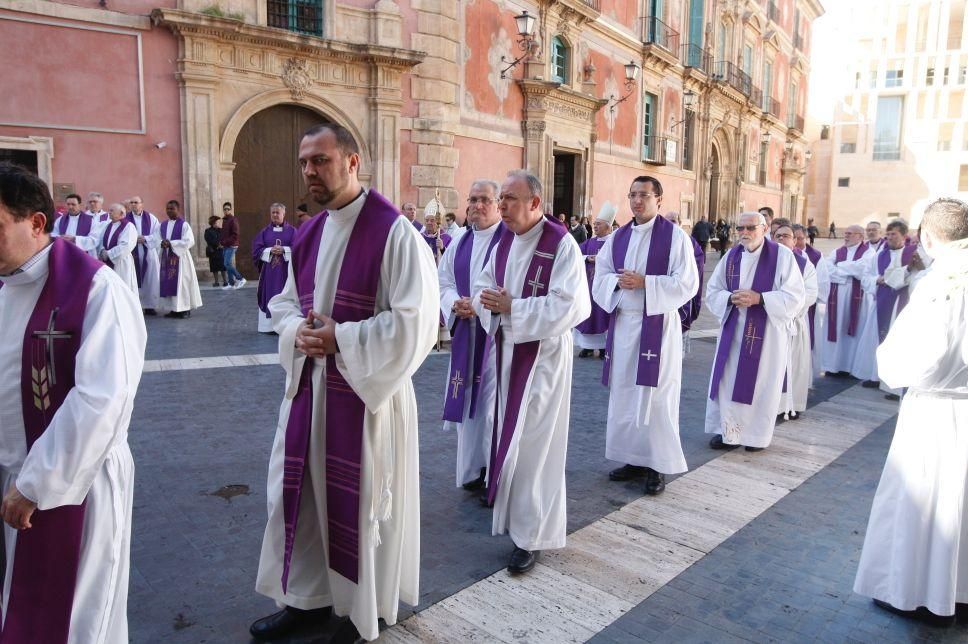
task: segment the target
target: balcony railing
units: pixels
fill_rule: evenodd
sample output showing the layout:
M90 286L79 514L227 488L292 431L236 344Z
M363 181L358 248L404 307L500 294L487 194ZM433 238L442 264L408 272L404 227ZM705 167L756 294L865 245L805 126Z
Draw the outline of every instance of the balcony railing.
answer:
M285 29L299 33L318 36L322 35L322 27L323 11L322 0L267 0L267 18L268 26Z
M680 58L684 67L697 69L706 74L710 73L712 65L712 60L710 55L703 51L701 47L692 43L682 44Z
M651 16L642 18L643 26L643 35L642 40L644 44L654 44L671 52L676 52L678 48L680 34L665 23L654 16Z
M780 16L779 10L777 5L774 0L770 0L767 5L767 14L769 20L775 22L779 22Z
M754 85L751 89L749 96L749 100L757 107L761 107L763 102L763 94L762 89Z
M714 66L713 79L717 81L723 82L745 95L749 96L752 90L752 83L751 78L736 65L727 61L717 61Z
M642 151L643 161L650 164L657 165L664 165L668 162L666 153L668 137L663 136L651 135L643 137L643 147Z
M875 141L873 148L873 160L877 161L882 160L899 160L901 156L901 150L899 145L894 142Z
M791 118L788 118L788 127L796 130L800 132L804 132L805 120L803 116L797 115Z
M780 110L780 102L776 99L772 97L764 97L763 104L763 111L771 115L776 118L779 118Z
M595 10L601 12L601 7L600 0L578 0L583 4Z

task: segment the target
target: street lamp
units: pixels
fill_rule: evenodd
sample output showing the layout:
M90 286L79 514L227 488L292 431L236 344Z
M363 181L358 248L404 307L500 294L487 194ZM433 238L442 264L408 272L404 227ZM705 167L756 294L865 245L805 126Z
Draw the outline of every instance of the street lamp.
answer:
M609 109L610 113L614 114L617 105L625 101L630 97L634 90L634 85L642 68L632 60L628 64L624 65L625 75L625 87L627 91L625 95L621 98L617 98L614 94L609 97L610 104Z
M670 131L674 131L677 127L687 120L688 116L684 113L692 110L696 103L698 97L697 94L690 89L687 89L683 94L682 106L683 112L683 118L670 126Z
M514 17L517 26L519 38L518 43L524 53L513 60L509 60L507 57L502 55L501 60L502 63L508 63L507 67L502 70L500 75L501 79L505 79L507 73L516 66L523 60L531 56L533 49L535 45L534 34L536 23L536 17L530 14L526 10L521 14Z

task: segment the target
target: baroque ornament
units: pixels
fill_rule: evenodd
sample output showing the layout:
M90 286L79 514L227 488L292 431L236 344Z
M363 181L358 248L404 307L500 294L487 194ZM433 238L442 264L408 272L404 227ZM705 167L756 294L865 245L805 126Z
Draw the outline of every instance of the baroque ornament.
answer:
M292 96L295 100L301 100L312 83L310 75L308 71L306 61L301 59L289 58L284 64L282 74L282 80L285 86L290 89Z

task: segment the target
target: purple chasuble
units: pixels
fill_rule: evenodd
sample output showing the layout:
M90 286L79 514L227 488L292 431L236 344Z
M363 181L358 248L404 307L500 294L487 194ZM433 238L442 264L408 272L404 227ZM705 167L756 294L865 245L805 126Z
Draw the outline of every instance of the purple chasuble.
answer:
M493 504L496 496L504 463L514 434L524 397L525 390L540 349L540 340L515 344L512 352L506 405L502 432L498 435L499 414L495 412L488 476L487 500L489 504ZM521 298L547 296L558 245L567 232L566 228L553 218L545 215L544 226L525 275ZM498 243L495 259L495 277L498 286L503 288L510 249L515 235L509 230L504 230ZM503 355L503 332L499 326L495 339L497 386L500 392ZM497 406L500 397L494 402Z
M577 325L576 330L584 335L599 335L608 331L609 323L609 314L591 298L592 306L591 313L589 317ZM591 294L595 271L595 262L587 260L587 257L597 256L607 240L607 238L592 237L579 245L582 255L586 257L585 262L586 280L589 294Z
M849 311L849 320L847 334L852 337L856 335L863 295L860 279L851 278L851 295ZM837 320L838 316L837 304L838 284L831 282L828 300L827 317L827 341L836 342L838 338ZM859 260L869 248L866 241L857 246L854 252L853 261ZM836 250L835 265L847 259L848 247L842 246Z
M909 290L906 286L900 289L896 290L886 284L878 284L876 291L876 309L879 341L883 342L889 330L894 307L897 302L898 314L905 307L909 299ZM878 253L877 260L878 275L883 276L891 261L891 248L885 244L884 248ZM907 244L901 248L901 266L908 266L912 257L917 249L916 245Z
M160 297L176 297L178 288L179 264L179 258L172 248L162 248L160 254ZM185 222L183 218L178 218L173 222L171 236L168 235L170 220L163 221L160 226L161 238L170 241L181 241Z
M338 370L334 355L326 358L325 389L325 450L328 550L330 568L355 584L359 578L359 554L360 482L363 433L366 407ZM338 323L362 321L374 317L383 257L390 229L400 215L394 206L374 190L370 190L347 242L330 315ZM284 593L287 588L310 437L314 398L312 386L313 358L307 358L304 363L296 395L293 399L286 429L283 483L283 515L285 523L284 564L281 580ZM316 283L316 268L322 235L329 213L325 211L298 228L292 247L293 271L302 314L306 316L313 306Z
M768 319L765 307L762 303L747 308L744 342L741 346L732 396L732 402L752 404ZM713 369L709 398L715 400L718 395L720 382L725 370L726 363L739 319L739 308L730 303L726 321L721 334ZM779 253L778 244L769 240L764 240L750 289L762 294L773 290ZM726 280L729 291L734 292L740 288L741 257L746 247L738 245L727 254Z
M252 252L253 262L260 272L259 284L257 291L257 299L259 308L268 318L272 318L268 308L268 301L283 290L288 276L289 267L284 255L271 255L269 263L262 261L261 257L265 249L277 246L282 247L292 247L297 229L290 224L284 222L281 231L274 230L274 225L270 224L265 228L252 240Z
M94 275L102 265L71 243L55 237L48 257L49 273L27 325L23 343L21 386L22 409L28 451L46 429L69 393L75 387L75 359L80 346L87 301ZM17 534L8 604L0 642L41 642L55 644L67 642L79 563L86 501L82 504L35 511L31 518L32 527Z
M695 239L690 236L689 238L692 244L699 277L696 295L688 302L679 309L679 314L683 333L687 331L691 328L691 324L698 318L701 312L702 300L702 291L704 275L705 255L701 247Z
M468 418L475 418L484 361L492 343L476 316L471 319L456 318L452 330L452 350L449 383L445 396L443 420L460 423L464 420L463 416L465 403L466 383L471 382L471 400ZM459 240L454 252L454 274L457 291L461 297L470 297L472 280L470 275L474 238L473 230L468 230ZM485 251L484 265L486 265L493 249L502 236L505 229L502 221L493 234ZM472 365L467 349L472 335L474 344L474 355Z
M438 250L436 245L437 237L436 235L429 236L422 232L422 236L424 240L430 248L436 262L439 263L439 259L443 252ZM443 242L444 250L448 247L452 240L450 236L444 233L440 233L440 238Z
M81 237L88 236L90 233L94 217L86 213L79 213L75 236ZM60 216L56 223L59 235L66 235L68 229L70 216L67 214Z
M640 334L639 354L636 379L636 385L656 387L658 382L665 314L647 315L648 302L646 297ZM646 265L645 275L667 275L672 242L675 225L660 215L655 215ZM634 223L634 218L614 233L615 237L612 247L612 259L615 272L620 274L625 267L626 257ZM606 351L603 369L602 385L609 386L613 340L618 311L614 310L611 314L606 345Z
M138 288L142 288L145 275L147 271L148 255L148 251L147 238L149 237L151 228L151 219L149 211L143 211L141 215L141 224L139 234L147 240L145 242L137 244L133 252ZM127 220L137 227L134 212L128 212L126 215Z
M125 228L130 222L128 219L121 219L113 235L110 235L111 226L113 222L109 222L107 226L105 226L101 244L104 250L110 250L117 246L120 235ZM115 264L109 259L104 261L109 267L113 269Z

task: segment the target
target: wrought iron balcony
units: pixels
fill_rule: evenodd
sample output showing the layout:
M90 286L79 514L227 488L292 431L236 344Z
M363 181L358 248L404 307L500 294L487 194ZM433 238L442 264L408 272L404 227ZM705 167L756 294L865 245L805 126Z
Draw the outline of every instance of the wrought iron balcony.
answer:
M667 145L668 137L655 135L651 135L643 137L642 157L644 162L654 165L665 165L667 162Z
M780 15L778 7L774 0L770 0L767 4L767 14L769 20L775 22L779 22Z
M713 79L717 81L722 82L732 87L743 94L749 96L752 90L752 83L751 78L736 65L728 61L717 61L714 66Z
M712 63L712 58L698 45L688 43L681 46L681 61L684 67L697 69L708 75L711 71Z
M642 19L643 28L642 33L642 42L647 45L657 45L670 52L676 52L678 48L680 34L664 22L653 16L649 16Z
M749 96L750 102L757 107L760 108L762 107L763 99L763 94L762 89L754 85L751 89Z
M597 11L601 12L601 5L600 0L578 0L583 4Z
M873 148L873 160L877 161L888 160L900 160L901 156L901 148L896 142L890 141L875 141Z
M805 122L804 116L796 115L792 117L788 117L788 127L795 130L800 132L804 132Z
M779 119L780 109L780 104L778 100L772 97L764 97L763 106L763 111L771 115L775 118Z

